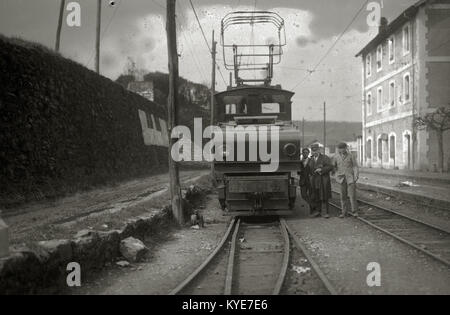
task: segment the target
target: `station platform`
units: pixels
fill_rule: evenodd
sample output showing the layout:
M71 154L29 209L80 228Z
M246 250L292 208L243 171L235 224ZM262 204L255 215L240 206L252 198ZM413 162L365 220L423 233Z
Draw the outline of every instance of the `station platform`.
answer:
M394 177L407 180L412 180L415 182L433 182L445 184L450 184L450 172L441 173L435 172L427 172L404 170L383 169L371 168L360 168L361 172L368 174L381 175L385 176Z
M361 168L360 173L360 178L358 185L358 189L370 190L401 198L446 210L450 210L450 173L436 173L418 172L399 170L394 170Z

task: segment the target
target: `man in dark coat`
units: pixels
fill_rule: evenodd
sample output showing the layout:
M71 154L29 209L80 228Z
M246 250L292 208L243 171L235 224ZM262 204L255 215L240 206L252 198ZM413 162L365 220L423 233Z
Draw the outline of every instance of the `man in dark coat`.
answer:
M310 151L307 147L302 150L302 154L300 166L300 170L298 173L300 177L299 182L300 190L302 199L306 202L308 203L310 210L310 215L312 214L313 210L313 208L310 202L310 170L309 163L310 159L309 154L310 156Z
M329 208L328 201L331 197L331 185L330 174L333 170L333 166L329 157L320 152L320 148L318 144L314 144L311 146L312 156L308 164L310 169L311 197L311 202L313 205L313 216L318 217L324 212L323 216L329 219Z

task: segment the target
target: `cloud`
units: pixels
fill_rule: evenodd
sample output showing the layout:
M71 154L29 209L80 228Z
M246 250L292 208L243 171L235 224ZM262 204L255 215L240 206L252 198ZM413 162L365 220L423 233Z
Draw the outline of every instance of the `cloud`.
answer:
M276 10L285 20L287 45L284 49L283 63L275 66L274 84L280 84L288 90L304 78L348 24L365 0L257 0L256 10ZM129 57L136 63L137 67L149 71L167 71L167 51L165 27L165 0L120 0L113 8L106 3L101 17L103 22L101 50L101 74L114 79L124 71ZM372 38L377 29L368 29L366 22L367 11L363 11L316 72L307 76L305 82L298 87L294 99L294 118L321 119L320 105L325 98L329 100L331 117L336 120L361 120L359 101L361 62L353 55ZM0 32L8 36L18 36L44 44L50 48L54 46L55 34L59 7L54 0L27 1L1 0L2 4L0 12ZM210 54L188 1L178 0L177 13L180 75L196 82L210 82L211 64ZM63 27L61 47L63 55L91 68L94 68L95 20L96 2L89 0L78 0L82 7L82 28ZM236 10L252 10L255 0L193 0L207 40L210 41L213 28L219 41L221 20L226 13ZM391 20L418 0L384 0L383 15ZM217 75L217 90L225 89L224 81L228 82L228 72L224 68L219 44L218 64L221 70ZM273 42L274 36L263 31L255 33L255 39L268 43ZM229 38L248 38L248 33L237 30ZM348 110L354 104L354 110Z
M309 45L309 44L313 44L317 43L317 41L313 39L308 38L304 36L300 36L296 38L296 43L298 46L303 48Z

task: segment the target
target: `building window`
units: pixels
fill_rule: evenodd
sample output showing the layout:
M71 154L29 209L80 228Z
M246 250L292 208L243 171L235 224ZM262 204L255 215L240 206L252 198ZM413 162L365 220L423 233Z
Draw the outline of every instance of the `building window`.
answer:
M367 141L366 150L366 157L367 159L371 159L372 157L372 139L368 139Z
M377 60L377 71L383 70L382 69L382 65L383 53L383 49L381 43L377 48L376 58Z
M410 90L411 92L411 85L410 74L408 73L404 75L403 82L403 103L406 103L410 101L411 99Z
M395 39L393 35L389 40L388 42L389 52L389 64L392 64L395 60Z
M236 114L236 104L226 104L226 107L225 108L226 114Z
M371 75L372 65L372 61L371 54L370 54L366 56L366 73L367 77L370 77Z
M382 87L379 87L377 90L377 111L379 112L383 110L383 91Z
M378 137L377 150L377 157L380 162L383 160L383 141L381 137L381 136Z
M389 105L391 108L395 106L396 92L396 90L395 81L391 81L389 84Z
M403 54L406 55L410 52L411 37L410 32L410 27L411 26L407 25L403 28Z
M389 139L389 149L390 155L389 153L390 159L391 159L395 160L396 150L396 139L395 134L392 134Z
M372 114L372 93L369 92L367 95L367 100L366 104L367 108L367 116L373 115Z

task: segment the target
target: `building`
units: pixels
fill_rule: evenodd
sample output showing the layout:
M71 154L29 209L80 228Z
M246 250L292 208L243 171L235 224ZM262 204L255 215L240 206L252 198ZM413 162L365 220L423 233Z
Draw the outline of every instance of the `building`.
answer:
M391 168L434 171L436 167L438 156L438 147L436 133L431 130L417 130L414 126L415 119L440 107L450 105L450 0L422 0L407 9L389 24L385 18L381 19L378 35L367 44L356 56L362 58L363 127L361 145L363 151L360 159L366 167ZM444 169L448 171L450 162L450 136L448 132L444 136Z
M128 84L128 90L138 94L149 100L153 102L154 100L154 91L153 82L151 81L145 81L141 80L143 81L133 81Z

